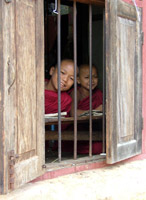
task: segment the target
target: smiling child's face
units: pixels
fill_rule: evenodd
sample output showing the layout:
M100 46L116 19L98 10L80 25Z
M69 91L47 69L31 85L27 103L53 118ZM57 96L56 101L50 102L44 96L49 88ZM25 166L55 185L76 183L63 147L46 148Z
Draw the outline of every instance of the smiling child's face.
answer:
M90 86L90 70L88 65L84 65L84 67L83 65L79 71L78 83L82 86L81 87L87 90L89 90ZM98 83L98 80L97 71L94 65L92 68L92 90L93 90L97 87Z
M70 89L74 82L74 65L73 61L69 60L65 60L61 62L60 77L60 85L61 91L66 91ZM57 67L52 67L50 71L51 79L50 79L52 87L53 92L54 91L58 91L58 71Z

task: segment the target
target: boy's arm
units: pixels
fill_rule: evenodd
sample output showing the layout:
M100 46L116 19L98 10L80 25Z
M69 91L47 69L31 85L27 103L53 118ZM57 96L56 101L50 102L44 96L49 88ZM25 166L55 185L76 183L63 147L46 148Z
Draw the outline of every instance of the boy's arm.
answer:
M98 100L100 105L98 107L97 106L95 110L102 111L103 111L103 105L102 107L103 98L103 94L102 93L99 89L95 92L97 92L97 98Z
M74 116L74 89L70 94L70 95L72 99L71 108L70 115L73 116Z
M70 94L70 95L72 99L71 109L70 114L72 116L74 116L74 89ZM77 109L77 116L79 116L85 112L85 110L83 110ZM80 101L80 95L78 90L77 93L77 104L78 106L78 102Z
M84 113L88 111L84 110L82 110L78 109L77 112L77 116L79 116Z
M99 106L94 110L102 111L102 104Z

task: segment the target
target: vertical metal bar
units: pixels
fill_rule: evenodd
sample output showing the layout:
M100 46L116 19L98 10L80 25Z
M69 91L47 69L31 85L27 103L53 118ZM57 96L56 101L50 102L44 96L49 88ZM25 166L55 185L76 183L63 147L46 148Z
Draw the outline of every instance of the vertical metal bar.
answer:
M76 8L76 1L74 1L73 6L73 24L74 30L73 34L74 42L74 159L77 159L77 76L76 78L77 74L77 33L76 35L77 31L77 26L76 13L77 15Z
M105 38L106 40L105 35L105 27L106 29L105 24L105 9L103 12L103 113L102 128L102 153L105 153L105 136L106 126L105 128L106 124L106 117L105 112L106 114L105 109L105 101L106 95L105 97L106 93L106 87L105 87L106 85L105 80L106 82L106 78L105 75L106 77L105 64L106 66L105 53L106 52L105 49L106 51Z
M90 109L89 113L90 111L89 128L89 155L91 158L92 154L92 6L90 3L89 8L89 58L90 74L90 92L89 90L90 96L89 94L90 100Z
M60 82L61 82L60 78L61 58L61 29L60 31L61 27L61 22L60 7L60 0L58 0L58 8L57 23L57 28L58 32L57 30L58 35L57 40L57 52L58 68L58 157L60 163L61 160L61 93Z

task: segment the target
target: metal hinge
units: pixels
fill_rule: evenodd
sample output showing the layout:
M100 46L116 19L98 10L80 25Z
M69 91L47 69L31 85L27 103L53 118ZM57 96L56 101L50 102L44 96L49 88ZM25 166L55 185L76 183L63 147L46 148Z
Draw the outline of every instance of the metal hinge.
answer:
M8 168L9 172L8 170L9 176L9 190L13 190L14 188L14 182L15 178L14 167L16 159L20 157L14 153L14 150L11 150L8 154L8 163L9 167Z
M144 42L144 32L141 32L141 43L143 46Z
M44 164L43 163L42 168L46 168L46 165Z

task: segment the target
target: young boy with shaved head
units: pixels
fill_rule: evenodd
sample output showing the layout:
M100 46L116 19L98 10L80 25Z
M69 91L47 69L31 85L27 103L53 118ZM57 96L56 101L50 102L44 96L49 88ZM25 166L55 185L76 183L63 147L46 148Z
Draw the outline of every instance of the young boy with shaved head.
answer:
M67 92L70 89L74 82L74 63L72 60L66 59L61 62L60 76L60 80L61 98L61 112L67 112L68 116L70 111L72 99ZM58 70L57 66L53 66L50 70L50 75L51 77L49 81L47 83L46 81L45 90L45 112L46 114L53 113L57 113L58 111Z

